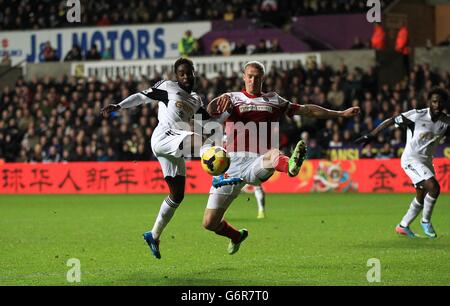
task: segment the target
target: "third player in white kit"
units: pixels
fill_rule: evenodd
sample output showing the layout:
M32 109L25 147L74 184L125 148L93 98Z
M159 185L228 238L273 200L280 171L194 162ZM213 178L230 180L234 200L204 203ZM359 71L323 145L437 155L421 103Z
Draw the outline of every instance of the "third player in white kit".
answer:
M426 236L433 238L438 237L431 223L431 218L433 210L440 193L440 186L435 177L435 172L432 161L434 152L441 140L445 135L450 124L450 116L444 113L443 114L444 106L448 101L448 94L446 90L442 88L435 88L431 90L428 98L429 108L420 110L413 110L403 113L399 116L388 119L370 133L356 140L356 142L366 144L373 140L378 133L384 129L394 124L398 127L402 127L407 129L407 140L405 150L401 158L401 166L416 188L416 197L412 202L408 211L400 223L396 228L397 233L410 237L416 236L409 227L422 209L423 215L421 226Z

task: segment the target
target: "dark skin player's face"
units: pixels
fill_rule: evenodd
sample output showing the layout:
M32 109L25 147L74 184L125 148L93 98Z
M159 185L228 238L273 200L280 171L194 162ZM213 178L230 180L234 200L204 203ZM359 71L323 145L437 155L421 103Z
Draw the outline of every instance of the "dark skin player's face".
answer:
M176 78L181 88L190 93L193 90L195 82L195 77L194 72L189 65L185 64L181 64L183 65L178 66L176 72Z
M440 116L442 114L444 107L444 102L441 96L437 94L433 94L430 100L430 110L432 117L436 118Z

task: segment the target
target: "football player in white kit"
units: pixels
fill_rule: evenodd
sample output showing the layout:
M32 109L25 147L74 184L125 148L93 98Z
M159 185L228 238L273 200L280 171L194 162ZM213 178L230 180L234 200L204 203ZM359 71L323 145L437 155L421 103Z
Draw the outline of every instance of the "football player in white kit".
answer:
M123 108L130 108L153 102L158 103L158 117L159 123L152 134L151 143L152 151L159 161L167 184L171 193L164 199L152 230L144 233L144 238L156 258L161 259L159 248L160 236L184 198L185 188L186 167L183 155L183 142L188 141L192 144L202 140L201 136L192 132L188 127L190 121L197 112L209 117L199 95L193 91L195 83L194 65L190 59L180 58L174 63L174 71L176 75L176 81L162 80L147 90L130 96L118 104L110 104L102 110L104 117ZM199 139L187 140L191 137L199 137Z
M304 105L294 104L284 99L274 92L266 93L261 92L265 71L264 65L256 60L245 64L243 71L243 79L246 87L240 92L227 93L211 101L208 106L208 113L214 117L228 115L226 126L227 142L227 150L231 160L230 167L223 177L240 178L242 181L235 185L227 185L216 188L213 182L203 220L203 228L230 239L228 253L232 255L238 251L241 243L248 237L247 229L238 230L224 219L225 212L238 195L245 184L249 184L257 186L266 181L277 171L286 173L292 177L297 176L306 154L306 144L300 139L290 158L285 155L272 144L271 133L279 133L271 128L271 123L277 123L285 116L301 115L319 118L352 117L359 114L359 107L353 107L343 111L334 111L315 105ZM253 124L267 127L258 129L254 138L265 142L268 148L263 148L260 142L255 146L251 145L254 136L247 135L247 130L237 131L232 126L242 124ZM206 150L208 146L203 146L202 151ZM215 177L215 181L223 179Z
M431 223L432 213L440 193L440 186L435 177L435 172L432 161L434 152L440 141L444 137L450 123L450 116L443 112L445 104L448 103L448 93L446 89L437 87L431 90L428 96L428 100L429 108L418 110L415 109L401 114L401 115L386 120L370 133L359 138L356 142L364 145L374 140L377 134L386 128L393 125L407 129L407 139L406 146L401 158L401 166L416 188L416 196L413 200L408 211L396 228L396 233L410 237L416 237L415 233L410 229L410 225L423 209L421 226L426 236L432 238L438 237Z

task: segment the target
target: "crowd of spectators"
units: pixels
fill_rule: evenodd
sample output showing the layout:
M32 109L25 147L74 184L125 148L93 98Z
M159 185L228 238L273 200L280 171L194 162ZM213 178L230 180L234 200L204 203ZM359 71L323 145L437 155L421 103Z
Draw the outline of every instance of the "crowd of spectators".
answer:
M354 0L307 0L303 1L293 0L166 0L138 0L118 1L98 0L94 1L88 0L80 0L81 16L81 23L68 23L66 16L68 9L66 0L0 0L0 30L17 30L55 28L81 26L104 26L130 24L192 21L209 20L225 20L229 21L241 18L249 18L279 24L287 21L294 16L325 14L359 13L367 11L366 1ZM383 0L381 5L385 6L393 0Z
M154 160L150 147L151 135L157 124L157 104L150 104L130 110L124 110L107 119L100 117L101 108L111 103L116 103L134 93L146 89L163 77L155 74L151 79L140 80L119 78L101 82L95 78L64 77L59 79L48 77L26 81L21 79L12 87L3 87L0 92L0 157L8 162L106 161L145 160ZM295 68L286 71L274 69L268 71L263 91L275 91L294 103L312 103L340 111L350 106L361 106L362 115L354 119L319 120L303 117L285 118L280 127L281 132L280 143L282 149L289 151L300 135L307 140L310 148L308 158L326 158L330 149L353 145L353 140L362 133L372 129L387 118L409 109L425 107L426 96L431 87L437 85L450 88L450 72L432 71L428 65L413 67L407 79L393 87L379 83L375 69L349 71L345 65L335 70L323 64L317 66L313 61L306 66L299 62ZM210 79L199 77L197 92L207 101L227 91L239 91L244 87L240 75L235 74L229 78L221 73L218 77ZM392 129L379 136L375 144L366 148L361 157L398 157L405 138L401 131Z

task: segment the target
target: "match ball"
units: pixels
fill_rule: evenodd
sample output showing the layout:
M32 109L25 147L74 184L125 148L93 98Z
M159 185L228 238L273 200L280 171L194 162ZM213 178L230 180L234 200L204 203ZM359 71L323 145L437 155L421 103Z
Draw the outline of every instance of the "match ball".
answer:
M204 171L213 176L217 176L225 173L228 169L230 165L230 159L227 154L227 152L224 148L217 146L213 146L204 152L201 157L201 165Z

